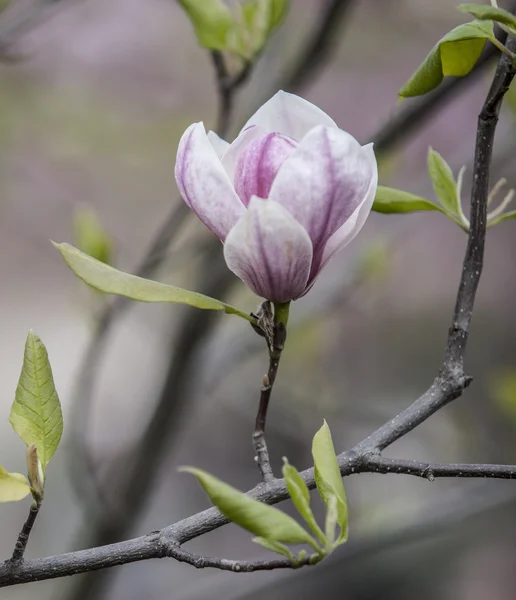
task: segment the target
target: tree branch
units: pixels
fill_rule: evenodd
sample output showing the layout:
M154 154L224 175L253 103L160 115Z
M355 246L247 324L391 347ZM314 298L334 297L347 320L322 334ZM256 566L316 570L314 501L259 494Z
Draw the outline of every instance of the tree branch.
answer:
M34 501L31 505L28 517L19 534L13 553L11 560L12 563L23 560L23 558L30 535L41 506L41 502Z
M367 468L370 472L386 474L401 474L417 476L432 481L436 478L452 477L461 478L479 478L512 479L516 478L516 466L512 465L480 464L444 464L423 462L412 460L386 458L379 456L371 456L367 458Z

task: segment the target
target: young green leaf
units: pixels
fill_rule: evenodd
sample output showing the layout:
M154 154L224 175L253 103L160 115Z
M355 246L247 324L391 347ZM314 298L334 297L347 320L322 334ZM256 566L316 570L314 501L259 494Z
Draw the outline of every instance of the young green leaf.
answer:
M263 48L273 30L279 26L285 15L289 4L288 0L248 0L241 4L242 18L242 22L232 30L231 35L233 47L233 51L248 60L253 59Z
M191 21L197 38L199 43L206 48L214 50L225 50L227 45L228 32L234 24L234 18L229 9L222 0L179 0L180 5L183 7Z
M496 217L491 220L488 220L488 225L486 226L491 227L506 220L516 218L516 210L512 211L510 211L503 213Z
M372 210L378 212L387 214L392 213L404 213L418 211L436 211L445 212L439 205L424 198L405 191L395 189L383 186L378 186Z
M310 504L310 496L309 491L303 479L295 467L289 464L285 457L282 472L286 482L289 493L297 510L315 535L321 543L325 544L325 538L324 534L318 525L313 514Z
M457 216L461 213L460 200L458 196L457 184L449 166L442 156L431 148L429 148L428 155L428 169L436 195L444 208L453 215Z
M312 451L315 469L315 477L318 490L327 508L333 495L337 500L338 523L341 528L341 539L346 539L348 530L348 517L347 500L341 475L334 448L330 430L325 420L323 425L313 438Z
M27 496L31 492L27 479L22 474L16 473L8 473L0 464L0 503L19 501Z
M112 264L112 243L110 238L101 223L96 213L91 209L80 209L75 216L75 235L78 247L81 251L102 262L108 264Z
M492 20L512 28L512 29L516 29L516 17L508 11L504 9L484 4L469 3L465 3L458 6L458 10L471 14L475 19L482 20Z
M336 529L338 518L338 502L337 498L334 494L330 494L328 501L326 518L325 521L326 550L330 553L334 545L336 537Z
M421 65L399 92L399 96L403 98L425 94L437 87L441 82L444 76L462 76L467 75L475 65L481 54L487 40L494 40L493 23L489 21L473 21L457 27L444 36L434 47Z
M187 304L200 309L217 310L242 317L248 321L254 322L253 318L232 306L204 295L177 287L142 278L122 272L95 259L81 252L72 246L65 243L58 244L53 243L76 276L92 287L103 292L127 297L134 300L144 302L162 302Z
M256 537L251 540L260 545L266 549L278 554L282 555L294 562L295 560L294 556L290 551L287 546L278 542L261 537Z
M307 531L302 528L296 521L282 511L253 499L206 472L195 468L186 467L181 469L195 475L213 503L228 519L259 537L275 542L292 543L306 543L317 549L317 544Z
M28 446L35 444L44 474L47 465L58 447L63 429L63 424L61 406L55 387L51 368L45 346L31 330L26 341L23 365L10 415L9 420L15 431Z

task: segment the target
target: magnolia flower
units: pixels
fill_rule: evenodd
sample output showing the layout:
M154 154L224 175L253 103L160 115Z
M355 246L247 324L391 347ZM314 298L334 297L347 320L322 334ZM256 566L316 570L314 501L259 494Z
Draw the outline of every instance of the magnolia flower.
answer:
M224 243L224 257L229 268L256 294L275 303L284 303L302 296L310 289L317 277L335 253L351 242L362 227L371 209L377 186L377 164L371 143L363 147L348 133L338 128L334 121L318 107L297 96L280 91L251 117L231 145L212 132L206 133L203 123L194 123L185 132L180 141L175 169L176 182L186 203L200 219Z

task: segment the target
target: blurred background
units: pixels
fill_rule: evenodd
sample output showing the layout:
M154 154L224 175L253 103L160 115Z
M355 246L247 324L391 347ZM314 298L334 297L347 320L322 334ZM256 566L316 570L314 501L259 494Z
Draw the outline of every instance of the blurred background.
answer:
M217 124L218 93L210 53L199 47L186 15L174 0L14 0L0 16L0 462L11 471L25 471L24 447L8 423L28 329L33 328L47 346L64 412L65 438L49 469L45 501L26 554L40 556L111 542L159 529L208 506L207 498L192 477L176 472L184 463L204 468L243 490L258 482L251 442L259 386L268 361L262 340L237 318L191 311L181 307L116 302L114 309L72 275L48 240L80 243L80 223L93 218L109 237L116 267L135 273L160 231L170 243L154 249L152 277L224 298L251 312L259 303L221 264L221 252L204 226L182 208L172 171L179 137L190 122L203 120L209 129ZM284 455L301 470L311 465L310 442L324 417L331 425L337 451L347 449L407 405L428 387L440 366L467 240L463 231L439 213L394 216L373 214L358 239L332 262L309 295L294 304L288 341L268 420L269 448L277 471ZM516 582L516 487L512 481L422 480L413 477L360 474L345 479L351 514L349 543L318 568L237 576L213 570L199 571L171 560L151 561L73 578L0 590L1 600L240 599L410 599L464 600L513 599ZM453 0L357 0L346 1L292 0L289 14L234 100L229 139L261 102L283 87L314 102L363 143L374 141L381 152L381 182L435 199L425 166L428 145L442 153L455 173L466 164L464 202L468 197L476 124L495 64L488 62L439 99L397 101L397 92L439 38L464 19ZM516 237L510 220L489 231L484 274L478 295L466 367L475 380L465 395L390 448L386 455L439 462L516 462L516 323L514 318ZM195 552L231 558L256 558L264 553L237 527L227 526L188 545ZM497 131L492 182L504 176L515 187L515 116L507 102ZM8 558L27 512L28 501L0 507L0 556ZM324 24L323 51L309 47ZM397 121L412 110L414 119Z

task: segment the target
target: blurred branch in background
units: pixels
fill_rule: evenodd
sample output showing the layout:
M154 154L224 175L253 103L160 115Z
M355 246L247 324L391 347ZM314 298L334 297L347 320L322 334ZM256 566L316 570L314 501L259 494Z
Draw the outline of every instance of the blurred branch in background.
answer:
M345 20L357 0L327 0L319 10L321 14L319 22L315 26L313 33L299 56L282 82L281 87L287 91L298 90L320 74L319 68L328 62L341 39L338 35L342 33Z
M25 2L18 0L11 0L6 9L1 13L0 22L0 59L9 62L25 58L22 56L18 56L14 48L18 40L23 36L34 30L56 15L61 10L67 8L82 0L32 0Z

